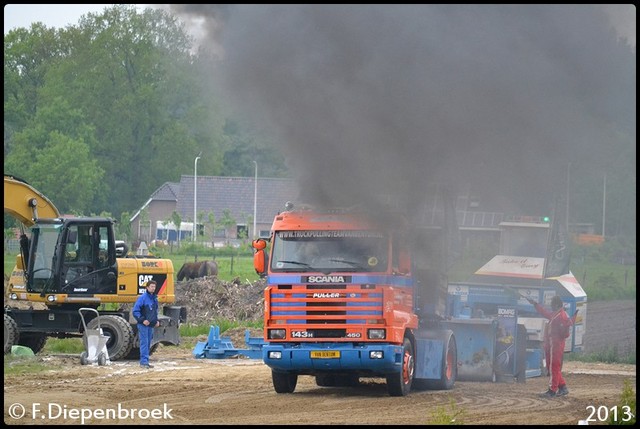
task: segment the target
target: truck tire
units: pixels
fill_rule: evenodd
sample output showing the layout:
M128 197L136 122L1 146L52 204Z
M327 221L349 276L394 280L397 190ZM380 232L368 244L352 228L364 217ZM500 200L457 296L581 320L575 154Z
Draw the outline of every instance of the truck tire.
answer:
M444 342L441 366L442 370L439 379L416 379L414 383L414 388L421 390L448 390L452 389L457 378L457 344L452 331L448 330L445 330L436 332L436 337Z
M317 386L322 387L332 387L336 386L336 380L334 375L332 374L319 374L315 376Z
M409 338L405 337L403 344L403 354L401 371L387 375L386 378L388 392L390 396L406 396L410 392L413 380L415 368L415 359L413 345Z
M102 328L103 334L109 338L107 341L107 349L110 360L115 361L123 358L129 354L132 348L134 339L133 328L124 318L116 315L107 315L93 318L87 325L87 329L95 329ZM98 326L98 318L100 322L100 326Z
M297 374L285 372L279 372L272 369L272 379L274 390L278 393L293 393L295 390L297 384L298 376Z
M358 375L337 373L338 374L317 374L315 377L317 386L322 387L355 387L359 386L359 379Z
M33 352L35 354L39 353L44 347L47 341L47 337L46 334L39 333L35 333L23 332L20 336L19 340L17 344L30 348Z
M11 316L4 314L4 354L9 354L13 345L17 344L19 337L19 333L17 324Z
M133 345L130 351L124 358L124 359L129 360L136 360L140 358L140 350L138 345L138 347L134 346ZM157 350L160 343L155 343L150 347L149 354L150 356Z

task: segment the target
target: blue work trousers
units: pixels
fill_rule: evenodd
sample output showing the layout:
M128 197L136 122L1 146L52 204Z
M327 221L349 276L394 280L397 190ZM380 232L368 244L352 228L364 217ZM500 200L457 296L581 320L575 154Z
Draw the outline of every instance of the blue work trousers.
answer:
M151 344L153 337L153 332L154 328L151 326L146 326L139 323L138 326L138 330L140 346L140 364L145 365L149 364L149 356Z

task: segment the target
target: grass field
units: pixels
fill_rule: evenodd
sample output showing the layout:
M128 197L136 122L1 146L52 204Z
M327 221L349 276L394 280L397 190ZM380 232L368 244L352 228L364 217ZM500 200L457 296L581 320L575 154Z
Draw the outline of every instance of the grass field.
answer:
M636 266L615 264L601 261L597 258L572 263L571 270L584 288L590 301L604 301L616 299L636 299ZM219 267L219 278L224 281L229 281L238 277L242 282L253 281L259 279L253 267L253 258L249 256L216 256ZM464 281L489 259L467 257L455 263L449 275L450 281ZM44 351L63 353L79 353L84 349L80 338L62 339L49 338ZM195 344L195 337L208 334L210 323L205 326L180 326L181 336L187 340L182 347L191 349ZM631 359L627 357L622 360L616 355L599 356L570 356L569 359L582 359L600 361L635 363L635 354ZM167 253L162 257L171 259L176 273L184 262L193 262L195 257L182 254L171 254ZM5 275L9 275L15 263L15 255L5 254L4 262L5 266ZM230 321L220 320L213 323L221 327L222 333L228 329L243 325ZM207 259L201 257L197 260Z
M225 281L229 281L238 277L244 282L248 280L252 282L259 278L253 267L253 260L252 256L219 256L215 258L219 267L219 271L218 278ZM168 254L162 257L171 259L173 263L175 276L184 262L194 262L194 256L187 256L183 254ZM11 254L4 254L4 270L5 276L9 276L15 264L15 255ZM203 260L208 258L199 257L198 260Z
M585 261L572 261L570 269L585 291L590 301L603 301L621 299L636 299L636 265L621 265L594 259ZM489 259L473 258L466 258L453 265L448 277L451 282L466 281L474 272L486 263Z
M571 270L587 294L589 301L603 301L619 299L636 299L636 265L624 265L608 262L602 258L596 256L588 258L580 258L571 262ZM260 279L253 267L253 259L251 255L233 256L218 255L215 259L219 267L218 278L224 281L228 281L238 278L243 282L254 281ZM467 256L459 260L451 269L449 275L449 281L464 281L491 258L489 257L475 257ZM161 257L172 259L175 275L184 262L191 262L195 260L194 256L174 253L165 252ZM15 264L15 254L5 254L4 261L4 274L9 276ZM198 260L211 259L207 257L199 257Z

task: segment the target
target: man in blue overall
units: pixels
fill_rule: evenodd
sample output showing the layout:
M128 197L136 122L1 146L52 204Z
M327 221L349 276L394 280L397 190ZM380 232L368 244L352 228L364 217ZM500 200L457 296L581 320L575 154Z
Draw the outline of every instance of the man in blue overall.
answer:
M155 293L156 287L156 281L150 280L145 284L146 292L139 296L133 308L133 315L137 322L137 326L140 345L140 366L148 369L153 367L149 362L150 347L153 339L153 331L155 327L159 326L158 313L158 299Z

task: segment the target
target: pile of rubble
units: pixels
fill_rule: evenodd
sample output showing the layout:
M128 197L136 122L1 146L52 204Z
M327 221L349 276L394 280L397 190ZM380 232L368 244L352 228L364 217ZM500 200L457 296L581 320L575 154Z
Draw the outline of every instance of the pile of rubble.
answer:
M175 288L176 300L174 305L187 307L187 325L206 325L215 320L227 320L239 322L248 321L262 321L264 312L264 296L265 280L261 279L254 282L247 281L243 283L237 278L232 281L223 281L214 276L209 276L190 280L175 282Z

